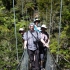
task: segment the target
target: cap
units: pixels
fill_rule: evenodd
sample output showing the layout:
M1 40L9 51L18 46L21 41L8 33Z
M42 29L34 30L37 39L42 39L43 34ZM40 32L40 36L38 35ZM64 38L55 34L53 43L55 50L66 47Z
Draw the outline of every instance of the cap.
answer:
M25 29L21 28L20 27L19 31L23 31Z
M35 20L34 18L34 24L37 20L37 22L40 22L40 19L36 18Z
M43 28L47 29L46 25L44 24L40 27Z

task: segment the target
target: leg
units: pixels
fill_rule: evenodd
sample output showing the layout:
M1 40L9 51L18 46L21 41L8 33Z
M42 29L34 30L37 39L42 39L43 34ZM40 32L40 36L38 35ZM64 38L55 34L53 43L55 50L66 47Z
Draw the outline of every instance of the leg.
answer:
M44 51L43 55L44 53L44 59L43 66L45 69L45 65L47 60L47 49L48 48L44 47Z
M35 53L35 70L39 70L39 50L36 50Z
M28 50L28 52L30 60L30 69L34 70L35 67L34 62L34 51Z
M42 57L44 57L43 53L41 54L40 55L41 61L40 66L41 64L41 70L43 68L43 64L44 58Z
M40 61L39 59L40 63L40 69L44 68L43 67L43 46L41 46L39 50L40 54L39 52L40 57L39 55Z

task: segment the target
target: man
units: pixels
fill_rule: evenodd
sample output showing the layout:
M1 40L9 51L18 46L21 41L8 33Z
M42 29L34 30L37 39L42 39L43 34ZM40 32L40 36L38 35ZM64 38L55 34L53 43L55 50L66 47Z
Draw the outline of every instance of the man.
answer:
M43 44L41 44L40 47L39 51L40 49L40 56L41 60L40 58L41 62L41 70L43 70L44 67L45 69L45 65L46 57L47 49L45 45ZM45 42L47 45L48 48L49 46L49 36L47 32L46 33L47 28L45 24L44 23L41 27L41 37Z
M41 30L40 23L40 19L36 18L34 20L34 25L35 23L34 29L35 31L40 32Z
M28 53L31 65L31 70L39 70L39 48L37 42L39 39L47 48L47 45L41 37L41 34L40 33L35 31L34 28L34 23L30 23L29 27L29 31L24 33L24 38L23 36L24 42L24 49L28 48L27 49Z

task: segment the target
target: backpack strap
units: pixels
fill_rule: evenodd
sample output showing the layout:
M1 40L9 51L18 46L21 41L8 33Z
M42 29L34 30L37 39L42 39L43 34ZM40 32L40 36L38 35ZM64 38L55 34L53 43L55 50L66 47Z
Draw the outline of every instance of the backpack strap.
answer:
M38 32L36 30L37 38L38 40Z
M28 48L28 31L26 32L27 40L27 50Z
M39 42L38 37L38 32L36 30L37 36L36 38L31 32L30 32L35 39L36 39L36 43L34 44L36 44L36 48L39 49L38 40Z
M49 40L49 35L46 31L45 34L45 36L46 34Z
M35 39L38 40L38 32L36 30L37 36L36 38L31 32L30 32Z

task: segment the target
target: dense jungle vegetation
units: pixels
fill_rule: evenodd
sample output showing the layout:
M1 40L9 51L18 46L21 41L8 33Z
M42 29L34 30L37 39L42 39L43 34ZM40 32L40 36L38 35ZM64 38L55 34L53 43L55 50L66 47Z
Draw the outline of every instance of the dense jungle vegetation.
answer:
M38 16L40 18L41 22L41 24L46 24L48 28L48 34L50 29L51 30L50 33L50 49L56 60L57 60L57 55L59 55L58 59L58 63L59 65L63 70L70 69L70 0L62 0L62 10L61 14L62 12L61 19L61 26L60 23L60 4L61 0L52 0L52 13L51 10L51 0L14 0L14 9L13 7L13 0L0 0L0 70L16 70L17 64L18 64L20 59L22 55L23 49L22 37L19 33L19 28L22 27L26 28L26 30L28 29L28 25L32 20L33 22L34 17ZM15 9L15 17L14 16L14 11ZM50 17L51 19L51 26L50 23ZM59 32L59 27L60 29L60 35ZM18 55L18 61L17 58L17 53ZM17 44L17 48L16 49L16 44ZM14 17L15 19L15 23L14 21ZM16 31L15 29L16 26ZM59 26L60 24L60 28ZM17 39L17 43L16 42Z

